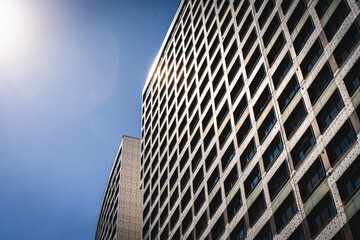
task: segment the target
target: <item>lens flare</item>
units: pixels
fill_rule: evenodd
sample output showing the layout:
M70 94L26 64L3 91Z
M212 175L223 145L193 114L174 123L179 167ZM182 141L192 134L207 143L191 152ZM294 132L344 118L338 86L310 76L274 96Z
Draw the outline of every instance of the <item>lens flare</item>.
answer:
M0 0L0 60L5 60L11 58L18 57L27 52L32 40L31 40L34 26L33 17L30 10L29 5L26 1L20 0Z

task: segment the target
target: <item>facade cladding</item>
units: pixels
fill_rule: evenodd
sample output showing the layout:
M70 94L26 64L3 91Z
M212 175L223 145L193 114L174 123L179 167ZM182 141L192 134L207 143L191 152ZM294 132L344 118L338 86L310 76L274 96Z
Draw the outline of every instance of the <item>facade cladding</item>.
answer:
M360 239L360 145L359 141L360 91L359 4L353 0L286 0L282 1L250 0L211 1L202 0L182 0L163 44L143 89L141 158L142 216L142 239L299 239Z
M124 136L123 137L113 164L105 191L101 208L95 237L96 240L107 239L116 239L121 240L125 239L134 240L138 240L141 235L141 191L139 188L139 180L140 174L139 170L140 166L140 139Z

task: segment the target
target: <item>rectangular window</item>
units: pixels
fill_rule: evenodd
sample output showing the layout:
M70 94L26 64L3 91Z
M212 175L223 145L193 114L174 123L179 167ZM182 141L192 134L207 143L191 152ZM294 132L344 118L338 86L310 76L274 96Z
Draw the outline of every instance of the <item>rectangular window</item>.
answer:
M219 180L220 178L219 171L218 167L216 167L210 176L207 182L208 191L209 195L210 193L215 186Z
M205 194L204 187L200 192L198 196L195 200L194 203L194 208L195 214L196 216L205 202L206 198L205 199Z
M296 54L299 54L303 48L307 41L311 35L315 28L311 17L310 15L297 35L293 43L293 44Z
M307 217L311 238L318 234L319 231L324 228L337 213L337 212L332 199L329 191L323 198L314 208L309 214Z
M181 178L180 183L181 190L182 192L185 188L190 178L190 170L189 168L184 172L184 176Z
M256 32L255 28L254 28L248 37L248 38L245 43L242 49L243 55L244 60L247 56L250 50L257 38Z
M271 166L274 161L280 154L283 148L283 145L280 134L279 132L274 138L265 151L262 157L263 157L263 160L265 169L267 169Z
M240 190L238 190L229 203L226 209L228 217L229 222L231 222L231 221L236 214L238 212L242 205L241 194L240 195Z
M303 176L298 183L299 188L301 197L304 203L307 201L307 200L318 186L322 183L325 178L325 171L323 167L322 162L320 157L318 157L315 161L310 167L309 169Z
M255 104L254 103L253 109L256 121L261 115L261 114L266 107L269 102L270 102L271 98L271 96L270 91L268 86L267 86L262 93Z
M234 7L235 12L239 6L241 2L241 0L234 0L233 5Z
M208 171L210 168L212 164L215 160L217 156L217 151L216 144L214 144L213 148L211 150L205 160L206 171Z
M230 239L237 240L242 240L246 238L246 234L247 234L245 222L244 218L242 218L231 233L230 235Z
M280 19L278 15L279 14L275 14L274 18L273 18L262 37L265 47L267 47L274 34L277 30L280 24Z
M183 212L190 201L191 199L191 191L190 187L189 187L185 194L183 196L181 200L181 206Z
M230 162L233 158L236 153L233 142L229 145L229 146L227 150L225 152L221 159L222 167L223 171L224 171Z
M280 167L277 170L268 183L269 192L271 201L275 198L280 191L281 187L282 188L289 178L289 171L285 160Z
M226 178L224 182L224 188L226 197L227 196L235 184L237 180L239 177L236 165L235 165Z
M356 214L350 219L349 223L351 231L352 234L354 239L360 239L360 211L358 210Z
M175 232L175 233L172 238L172 240L180 240L180 226Z
M248 0L244 0L246 1L243 1L243 3L236 17L236 21L238 25L239 25L245 15L247 10L248 10L249 5L249 1Z
M212 239L215 240L220 239L220 238L224 232L225 230L225 224L223 215L221 215L211 230Z
M211 73L214 74L215 71L221 60L221 50L219 49L211 64L210 69L211 69Z
M199 65L200 65L201 60L202 60L206 50L205 48L205 44L204 44L201 49L199 53L198 52L198 57L196 58L198 66ZM203 34L202 32L201 37L198 41L199 44L203 43L202 42ZM200 46L196 45L197 50ZM206 60L203 61L206 62Z
M257 13L260 9L264 1L265 0L256 0L254 6L255 4L255 9Z
M236 135L238 144L239 147L241 145L243 141L246 137L250 130L252 126L251 125L250 115L249 115L242 124Z
M287 1L283 1L281 4L281 7L283 11L283 14L286 15L286 14L293 2L293 0L285 0Z
M209 123L212 119L213 115L213 111L211 107L210 107L204 118L202 122L202 127L204 131L207 127Z
M222 86L219 90L216 96L214 101L215 103L215 107L217 107L224 96L225 92L226 94L226 90L225 81Z
M326 149L331 166L334 166L336 163L348 148L356 139L356 135L355 131L354 131L351 123L348 119L335 135L331 141L330 141L326 147Z
M294 240L303 240L305 239L304 235L301 225L301 223L294 232L290 235L289 239Z
M207 72L202 80L202 82L200 86L199 91L200 96L202 96L204 92L204 88L205 89L209 82L209 78ZM204 61L206 61L205 59Z
M169 168L170 172L171 170L174 166L176 161L177 161L177 154L173 154L172 158L169 163ZM175 139L177 138L174 138L175 142L177 141Z
M233 113L234 117L234 122L237 123L240 119L247 106L247 104L248 104L246 95L245 93L242 99L241 99L239 103L235 109Z
M250 207L248 208L248 212L250 224L250 227L253 227L256 222L262 215L266 208L266 203L265 199L264 194L262 191L260 194Z
M219 208L222 203L222 201L221 190L217 190L219 191L217 192L212 200L209 205L210 218L212 218L216 212Z
M224 50L226 50L230 43L230 42L232 39L234 35L235 31L233 26L232 25L226 36L224 40L223 41ZM231 11L228 12L231 14Z
M345 77L344 80L347 90L350 96L353 96L356 91L360 85L360 58L359 58L348 73Z
M208 225L208 223L206 211L205 211L201 217L196 225L196 238L199 239L200 239L201 236L204 231Z
M168 209L166 206L160 216L160 225L162 226L167 218L168 216Z
M171 210L174 206L176 202L179 197L178 187L176 187L176 189L172 195L171 194L170 201L170 208Z
M259 25L261 29L262 29L266 22L269 16L272 12L275 6L274 2L272 1L274 0L269 0L266 5L262 11L262 12L258 19Z
M191 135L195 129L195 126L196 128L198 121L199 123L199 116L198 112L196 112L192 120L191 121L189 126L190 134ZM166 128L166 123L165 126Z
M271 48L271 49L268 54L267 57L270 67L271 67L280 53L284 46L286 42L282 32L281 33L276 40Z
M254 139L254 137L249 143L245 149L244 150L240 157L240 161L242 169L246 169L245 168L251 160L255 154L256 152L256 147Z
M202 111L202 114L210 100L210 89L209 89L204 98L203 101L202 100L200 107L201 105L201 113Z
M326 103L316 117L319 127L321 133L323 134L327 128L335 118L344 106L341 96L338 91L339 90L336 90L327 101Z
M192 222L193 218L192 220L192 212L190 208L190 211L187 213L182 222L182 233L185 234L189 227Z
M170 221L170 229L173 230L175 226L179 219L179 208L177 208L172 215Z
M360 37L360 33L358 25L354 22L350 27L345 35L339 43L333 53L335 59L338 65L338 66L342 66L345 61L355 47L359 41Z
M180 141L179 146L179 153L181 153L184 148L186 144L188 139L188 135L186 131L183 137ZM185 117L184 119L186 119Z
M215 133L214 126L212 126L206 135L204 139L204 148L205 152L211 142L213 138L215 135Z
M288 140L292 137L307 115L307 112L304 104L302 98L299 102L288 117L284 124L284 127L286 134Z
M206 22L206 30L209 31L209 27L210 29L212 22L213 24L213 20L215 19L215 9L213 8L210 15L209 16ZM207 8L208 10L209 6L210 8L212 4L209 4Z
M225 62L227 67L229 66L233 58L237 52L238 50L237 42L235 41L234 41L225 58Z
M317 62L323 52L323 49L319 39L317 39L305 57L302 61L300 65L301 70L303 74L303 75L305 79Z
M333 13L327 22L323 29L324 29L324 32L328 40L329 43L335 35L337 31L341 26L343 22L351 11L348 5L345 0L342 0Z
M238 57L235 61L228 74L228 78L229 84L230 85L235 78L235 77L239 71L241 66L240 63L240 61Z
M168 193L167 186L164 188L166 189L162 194L160 198L160 206L161 208L164 203L165 201L166 200L168 199Z
M318 1L318 2L315 7L315 9L320 20L324 15L325 13L326 12L333 1L334 0L321 0L323 1Z
M283 113L286 108L293 98L299 89L299 86L297 78L295 74L294 75L290 80L282 92L278 99L278 102L281 113Z
M266 117L261 125L258 129L258 134L260 143L262 143L267 136L268 135L275 124L277 120L275 116L274 109L272 109Z
M303 135L291 151L292 160L293 162L294 168L298 168L297 167L300 163L310 151L315 144L316 142L316 140L312 132L312 127L310 126L305 132Z
M231 99L231 102L233 103L237 100L237 96L238 97L240 93L243 88L244 84L243 76L241 74L239 78L236 82L236 83L231 91L230 95Z
M293 11L293 12L289 18L287 22L287 24L290 34L292 33L295 28L297 24L300 20L302 16L306 9L306 5L304 2L304 0L300 0L299 2Z
M204 178L204 175L203 170L204 169L200 168L199 172L198 172L193 181L193 191L194 195L197 189L198 189L202 182Z
M251 82L249 86L250 94L252 98L255 94L257 90L260 86L262 82L266 75L265 69L263 63L262 66L261 66Z
M337 182L336 184L337 184L340 194L341 200L346 203L354 194L356 192L357 192L360 186L360 156L358 156L351 165L347 169Z
M281 204L277 210L274 214L276 228L278 233L281 232L281 231L291 219L297 211L297 207L296 202L294 198L292 191Z
M246 33L251 25L252 25L253 19L251 12L249 12L247 19L246 19L241 28L239 32L240 40L243 41Z
M270 222L267 222L264 226L255 237L254 240L272 240L273 238L270 225Z
M227 103L226 101L218 114L216 118L217 122L217 125L218 129L219 129L222 123L226 117L229 111L229 108Z
M246 73L248 77L250 76L256 65L261 56L259 46L257 46L257 47L253 53L251 57L247 63L245 67Z
M312 104L313 105L314 105L333 78L333 74L328 62L326 62L326 63L320 71L316 77L311 85L309 86L308 91L309 97Z
M198 78L200 79L206 70L208 65L207 64L207 60L205 59L201 65L201 66L198 71ZM211 52L211 49L210 50ZM209 53L210 55L210 52Z
M221 33L223 36L228 26L231 21L232 17L231 11L228 11L228 13L226 17L221 26ZM221 11L225 10L226 11L227 9L227 5L225 9L225 7L226 3L225 3ZM220 17L220 13L219 12L219 17L221 23L221 21L222 17ZM226 12L221 12L221 14L224 13Z
M178 136L181 136L181 134L187 125L187 118L185 115L181 122L178 128ZM185 100L182 106L185 108L186 103ZM177 118L180 119L180 117Z
M151 231L151 236L155 236L155 238L158 234L159 226L158 228L158 223L156 223Z
M219 140L220 150L223 147L230 135L231 135L232 131L231 121L229 119L228 123L227 123L222 131L219 136Z
M220 21L221 21L225 14L227 9L228 9L229 3L230 2L225 2L222 7L219 13L219 17ZM231 12L230 10L229 12ZM219 7L219 4L218 5Z
M245 179L244 184L246 198L248 197L258 184L261 180L261 175L260 171L259 166L257 163L256 165L247 178Z
M194 173L196 169L202 158L202 150L200 147L194 156L191 163L192 167L192 172Z
M293 63L289 54L289 51L284 57L277 68L272 77L272 80L275 88L276 90L290 69Z

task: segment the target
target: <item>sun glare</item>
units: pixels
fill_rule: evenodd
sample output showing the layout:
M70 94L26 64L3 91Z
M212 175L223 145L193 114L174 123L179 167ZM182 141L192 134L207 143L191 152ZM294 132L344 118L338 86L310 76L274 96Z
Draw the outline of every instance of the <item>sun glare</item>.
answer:
M0 0L0 59L18 57L28 50L29 45L30 47L32 30L34 26L33 17L29 8L28 4L23 0Z

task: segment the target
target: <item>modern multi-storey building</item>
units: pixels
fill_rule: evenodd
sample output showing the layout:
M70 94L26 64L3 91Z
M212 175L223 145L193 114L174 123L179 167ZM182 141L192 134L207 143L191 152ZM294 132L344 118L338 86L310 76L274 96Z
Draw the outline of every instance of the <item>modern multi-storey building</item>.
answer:
M359 1L351 0L225 0L221 1L203 0L182 0L143 89L141 147L142 227L142 239L279 239L360 239L360 141L360 106L360 49L359 45L360 33Z
M95 238L97 240L107 239L114 240L138 240L141 235L141 189L139 189L139 180L140 174L139 170L140 166L140 139L124 136L123 136L114 161L107 184L104 195L100 212Z

